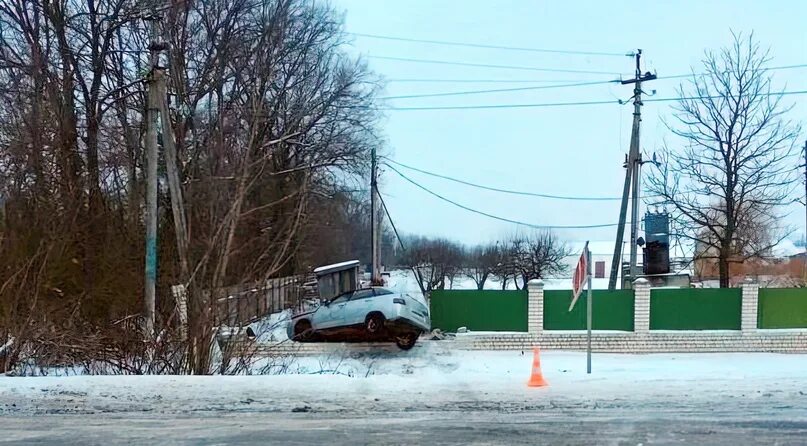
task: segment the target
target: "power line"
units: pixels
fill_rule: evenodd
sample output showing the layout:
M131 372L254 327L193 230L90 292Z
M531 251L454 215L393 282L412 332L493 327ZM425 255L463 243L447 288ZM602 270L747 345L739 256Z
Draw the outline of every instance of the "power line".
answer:
M618 100L601 100L599 101L565 102L551 103L500 104L480 105L450 106L428 106L406 107L379 107L378 110L401 111L450 110L481 109L496 109L529 108L556 107L616 104L625 103ZM701 99L717 99L722 96L698 96L643 99L643 102L660 102ZM757 95L762 97L773 96L783 96L807 94L807 90L798 90L773 93L766 93Z
M439 78L435 79L427 78L401 78L399 79L389 79L385 82L392 83L563 83L574 82L568 79L563 80L519 79L445 79ZM703 76L707 73L688 73L684 74L665 76L658 76L656 80L663 80ZM799 64L795 65L790 65L764 68L765 71L785 70L792 69L807 68L807 64Z
M402 249L406 252L406 248L401 238L388 209L386 205L382 195L376 187L376 192L379 198L383 208L392 228L397 239Z
M552 49L519 47L495 45L461 42L421 39L400 37L360 33L348 33L354 36L377 39L441 45L503 50L529 52L576 55L599 56L608 56L617 57L632 56L632 53L603 52L595 51L562 50Z
M432 97L455 96L492 93L535 90L540 89L560 88L603 84L614 83L618 83L620 80L568 83L574 81L544 80L462 80L440 79L399 79L386 81L389 82L431 82L454 83L539 83L567 82L566 84L558 85L523 87L504 89L473 90L467 91L406 95L383 97L379 99L402 99ZM694 77L701 77L707 75L707 73L690 73L685 74L657 77L657 80L667 80ZM765 71L807 68L807 64L802 64L798 65L791 65L766 68Z
M411 170L435 177L474 187L491 191L517 195L529 196L554 199L565 200L592 201L612 201L621 200L621 197L587 197L565 196L519 191L498 188L481 185L455 178L424 170L395 161L389 158L383 157L386 161Z
M386 165L401 177L417 187L430 194L457 207L461 208L467 211L471 212L501 221L538 229L586 229L617 226L617 223L609 224L585 225L538 225L510 219L498 216L474 209L451 200L423 186L406 176L391 165Z
M504 104L477 105L457 106L427 106L405 107L379 107L378 110L401 111L434 110L452 110L475 109L490 109L513 108L532 108L551 107L576 106L614 104L618 104L618 100L603 100L599 101L568 102L550 103Z
M709 75L709 73L688 73L684 74L665 76L658 76L655 80L662 80L683 78L694 77L701 77ZM807 64L796 64L794 65L789 65L772 67L762 68L761 71L773 71L794 69L807 68Z
M598 85L613 83L619 83L619 80L610 80L608 81L597 81L567 84L524 87L500 89L478 90L450 92L441 93L419 94L382 97L378 99L407 99L414 98L437 97L454 96L480 94L507 92L523 91L544 89L563 88L583 86Z
M530 67L502 65L462 62L422 59L385 56L374 56L370 55L369 58L405 62L430 64L449 65L474 67L500 69L547 72L586 74L620 75L620 73L616 72L595 71L583 70L552 68Z
M504 79L441 79L419 78L403 78L399 79L387 79L386 83L567 83L573 81L568 79L560 80L520 79L522 80Z

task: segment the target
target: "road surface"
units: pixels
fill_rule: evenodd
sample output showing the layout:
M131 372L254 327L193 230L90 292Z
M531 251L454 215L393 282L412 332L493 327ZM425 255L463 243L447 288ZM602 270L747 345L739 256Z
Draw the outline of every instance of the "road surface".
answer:
M0 377L0 442L23 445L40 444L250 444L352 445L363 444L405 445L424 444L602 444L606 445L695 444L741 445L746 444L803 445L807 436L807 355L749 354L722 354L596 355L592 375L584 373L585 355L577 352L549 352L542 356L543 372L551 386L537 389L525 387L532 361L528 352L459 352L448 349L424 349L406 353L347 354L336 357L297 358L294 365L283 361L281 374L242 376L94 376Z
M1 441L21 445L54 444L66 445L155 444L204 445L212 444L333 445L380 444L390 445L497 444L521 445L548 444L601 444L605 445L706 444L730 445L755 444L803 445L807 434L807 422L803 413L762 410L763 414L684 409L657 409L650 412L631 410L629 402L623 408L581 409L560 408L547 411L527 411L504 413L495 410L434 412L391 412L367 414L299 413L228 413L197 415L182 414L169 416L96 414L90 415L47 415L34 417L16 416L0 418Z

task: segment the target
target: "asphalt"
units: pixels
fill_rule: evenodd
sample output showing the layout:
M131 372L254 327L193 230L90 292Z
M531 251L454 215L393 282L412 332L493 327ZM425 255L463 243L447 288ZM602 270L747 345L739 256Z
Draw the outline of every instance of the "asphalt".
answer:
M567 407L539 411L529 410L504 413L493 410L414 411L374 413L254 412L250 413L221 412L197 414L109 414L6 416L0 417L0 441L4 444L35 445L75 445L154 444L201 445L224 444L249 445L261 444L284 445L413 445L417 444L444 445L452 444L519 445L551 444L556 445L671 445L690 444L741 445L748 444L803 445L807 436L807 416L802 408L769 410L764 407L741 410L729 408L694 408L683 406L668 408L660 405L652 409L632 410L628 403L620 407L576 409Z

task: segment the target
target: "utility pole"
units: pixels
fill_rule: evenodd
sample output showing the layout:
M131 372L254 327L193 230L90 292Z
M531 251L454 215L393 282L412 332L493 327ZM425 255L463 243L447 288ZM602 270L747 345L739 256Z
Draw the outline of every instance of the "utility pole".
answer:
M805 165L804 163L805 173L805 218L806 216L805 224L806 222L805 231L805 249L803 273L803 279L807 281L807 140L805 140L804 151L804 157Z
M375 146L371 150L371 179L370 183L371 205L370 227L371 235L371 281L372 285L382 285L381 277L379 253L379 244L377 202L376 193L377 195L377 159Z
M620 213L610 277L609 278L609 289L614 291L619 271L622 267L621 252L626 221L627 207L629 195L632 197L631 216L630 261L629 277L633 278L636 274L637 240L639 217L639 190L640 186L639 173L641 158L639 150L641 111L642 102L641 98L642 90L642 82L656 79L656 75L649 73L642 74L640 65L642 50L638 49L634 55L635 61L635 79L621 81L622 85L634 84L633 100L634 104L633 122L629 152L625 164L626 171Z
M147 99L145 147L146 151L146 168L145 177L146 181L145 240L146 249L145 256L144 324L144 334L147 339L153 339L154 333L155 313L157 257L157 224L158 176L157 124L159 108L159 88L158 81L155 75L159 62L159 54L158 27L156 13L146 19L150 22L151 41L149 46L150 56L150 64L147 82L148 90Z

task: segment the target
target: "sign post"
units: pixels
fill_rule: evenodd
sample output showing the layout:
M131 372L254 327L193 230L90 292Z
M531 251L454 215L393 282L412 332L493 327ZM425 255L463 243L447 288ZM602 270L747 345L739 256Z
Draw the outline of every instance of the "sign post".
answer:
M591 354L592 348L591 349L592 341L592 307L593 303L592 294L592 285L591 262L591 253L586 248L587 262L587 278L588 282L587 303L587 374L591 374L592 366Z
M572 300L568 311L571 312L579 296L583 290L584 284L587 280L588 288L586 309L587 343L587 373L591 374L591 341L592 319L592 277L591 254L588 248L588 240L584 247L583 253L581 254L572 279L573 284Z

